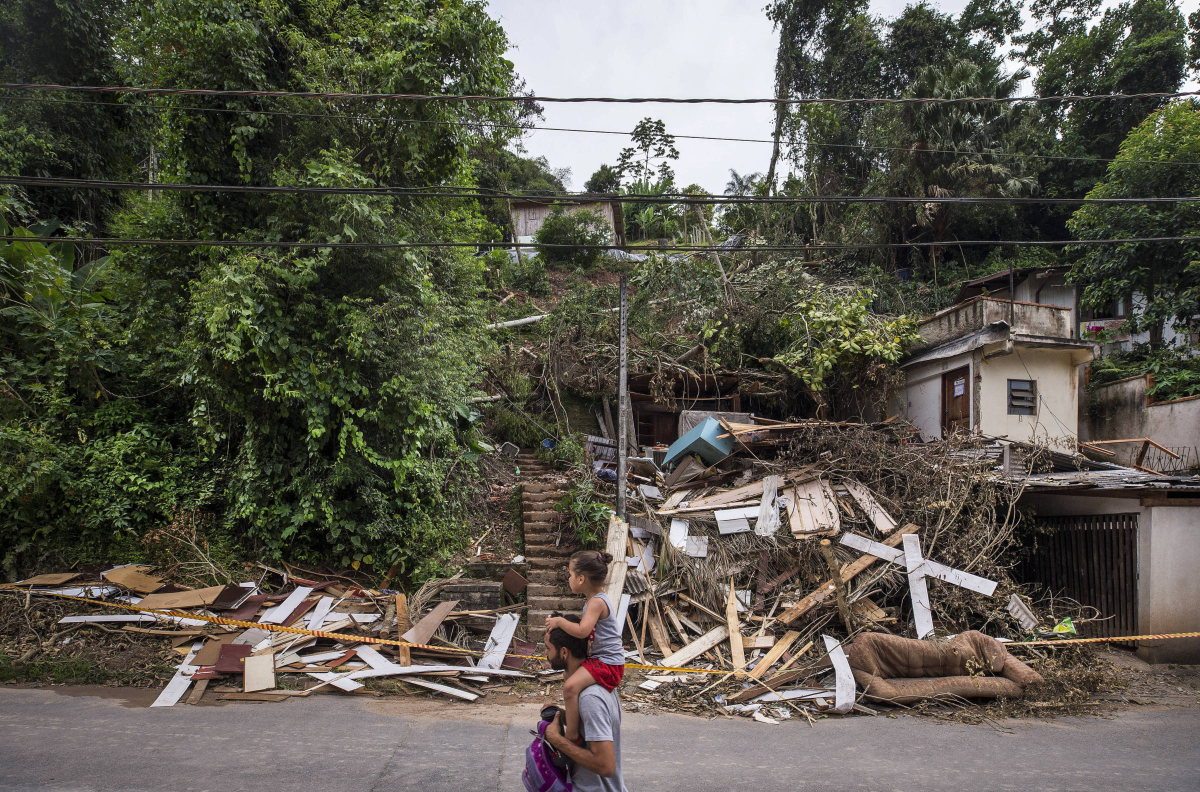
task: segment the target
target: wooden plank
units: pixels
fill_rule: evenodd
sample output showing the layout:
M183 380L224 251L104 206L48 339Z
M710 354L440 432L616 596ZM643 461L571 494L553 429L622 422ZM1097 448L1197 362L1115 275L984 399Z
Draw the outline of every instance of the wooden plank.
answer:
M785 625L789 625L835 593L836 588L833 579L827 581L799 602L787 610L778 617L780 622ZM841 574L843 583L848 582L877 561L878 557L870 555L865 555L844 567ZM891 548L898 546L902 540L902 533L894 532L886 538L881 544ZM920 529L912 524L904 526L903 532L914 532Z
M15 585L34 586L48 586L61 585L79 577L82 573L53 573L51 574L43 574L21 581Z
M772 634L750 636L742 638L743 649L749 650L762 649L771 649L776 644L776 637Z
M269 609L259 618L259 623L270 624L281 624L311 593L313 588L301 586L294 591L279 605Z
M397 628L397 634L402 635L412 627L408 614L406 594L400 593L395 596ZM398 646L396 650L398 661L403 665L411 665L411 655L410 648L406 646Z
M415 685L436 691L448 695L469 701L474 701L478 699L480 695L449 686L431 682L423 679L407 677L403 681L406 683Z
M668 657L659 664L666 667L680 667L729 638L729 628L725 625L720 625Z
M823 639L827 650L828 656L834 667L836 676L835 689L835 706L832 711L839 714L845 714L851 711L855 703L856 693L854 677L843 648L837 640L830 636L824 634Z
M335 598L326 596L320 599L307 618L307 628L311 630L321 630L324 623L335 602Z
M276 688L275 671L275 658L273 654L264 654L247 657L244 662L243 693L251 693Z
M311 691L328 684L338 688L346 692L350 692L362 688L363 684L351 679L353 672L346 673L334 672L325 672L323 673L311 673L308 675L318 680L322 683L308 690Z
M910 598L917 638L922 639L933 633L932 613L926 578L924 572L924 563L918 537L913 534L903 534L902 539L910 592ZM825 637L827 645L832 638Z
M516 630L520 617L520 613L512 613L499 616L496 623L491 632L484 648L484 654L477 666L482 669L498 669L503 661Z
M850 607L853 612L878 623L888 618L887 613L874 602L868 598L864 597L852 603Z
M763 481L758 481L717 494L688 502L688 509L709 509L735 503L739 501L761 498L763 491Z
M113 615L86 615L68 616L59 620L58 624L106 623L115 622L157 622L159 617L151 614L117 614Z
M689 514L714 512L720 509L717 507L694 506L690 505L683 507L670 510L661 510L655 513L659 516L670 516L682 514ZM759 502L755 500L740 500L734 502L722 505L728 508L744 508L753 509L755 514L757 513Z
M225 586L215 586L202 589L168 593L150 594L138 601L139 604L148 609L156 609L163 610L202 607L213 603L224 590Z
M610 518L607 538L606 549L615 561L609 565L609 570L605 585L604 591L610 602L618 601L623 593L625 580L629 566L620 560L626 558L625 549L628 536L628 523L613 514Z
M208 679L201 679L196 682L192 692L186 702L189 705L197 705L201 700L205 692L210 680Z
M149 594L164 585L164 580L143 573L149 571L152 567L133 565L120 566L101 573L102 578L114 584L142 594Z
M867 488L857 481L847 478L843 483L851 495L866 514L868 518L880 533L887 535L893 532L897 526L896 521L886 512Z
M199 668L191 663L195 656L203 646L203 642L195 642L189 653L178 667L175 674L157 698L150 706L154 707L173 706L186 691L191 682L191 675Z
M793 534L797 536L811 535L828 531L840 531L840 516L835 497L828 483L822 479L816 479L796 485L792 491L794 507L799 520L799 531L795 520L790 520ZM790 519L792 509L788 509Z
M457 599L440 603L414 626L401 636L401 640L415 644L428 644L430 640L442 622L458 603Z
M749 678L759 679L794 643L800 637L801 633L796 631L788 631L768 652L748 674Z
M729 632L731 659L735 671L745 668L746 662L738 615L737 601L733 578L731 578L729 591L726 603L726 619Z
M647 616L649 629L652 641L660 653L665 657L674 654L674 649L670 643L666 629L658 612L657 612L651 604L651 610ZM653 599L648 601L653 604Z

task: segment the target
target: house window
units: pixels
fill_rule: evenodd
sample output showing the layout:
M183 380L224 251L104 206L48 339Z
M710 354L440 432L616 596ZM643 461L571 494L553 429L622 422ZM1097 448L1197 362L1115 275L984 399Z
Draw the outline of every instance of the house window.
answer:
M1035 415L1037 398L1036 381L1032 380L1018 380L1008 379L1008 415Z
M1117 300L1095 308L1085 309L1082 312L1082 318L1089 320L1116 319L1125 317L1125 308L1123 300Z

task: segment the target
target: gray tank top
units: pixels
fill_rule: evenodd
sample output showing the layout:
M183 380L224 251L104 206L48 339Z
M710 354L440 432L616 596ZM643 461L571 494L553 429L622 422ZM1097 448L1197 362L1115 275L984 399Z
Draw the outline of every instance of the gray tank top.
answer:
M621 638L621 630L616 619L616 609L604 592L588 600L584 607L584 613L595 599L601 599L608 606L608 615L596 621L590 651L590 657L609 665L625 665L625 656Z

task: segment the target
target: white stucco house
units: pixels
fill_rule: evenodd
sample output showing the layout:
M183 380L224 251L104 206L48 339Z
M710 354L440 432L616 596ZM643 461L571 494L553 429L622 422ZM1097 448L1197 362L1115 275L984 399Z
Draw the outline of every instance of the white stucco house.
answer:
M1046 441L1072 447L1078 436L1080 367L1094 359L1095 344L1078 338L1074 307L1048 303L1026 302L981 295L967 299L918 323L921 340L900 365L906 379L893 408L913 423L925 440L941 439L955 431L1020 441Z

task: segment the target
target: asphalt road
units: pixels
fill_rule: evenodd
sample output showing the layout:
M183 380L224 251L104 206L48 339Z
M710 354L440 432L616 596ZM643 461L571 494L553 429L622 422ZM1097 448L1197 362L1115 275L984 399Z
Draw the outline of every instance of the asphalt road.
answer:
M0 689L0 790L128 790L298 792L377 790L522 790L520 775L538 705L484 706L419 699L368 700L329 695L284 702L148 709L144 692L133 701L60 693L53 689ZM1194 790L1200 788L1200 709L1145 708L1131 710L1112 718L1073 718L1042 722L1007 722L1000 727L941 724L913 717L828 719L813 728L794 720L774 726L749 721L625 713L625 776L631 792L652 789L695 791L745 789L982 791L1001 790L1138 790Z

